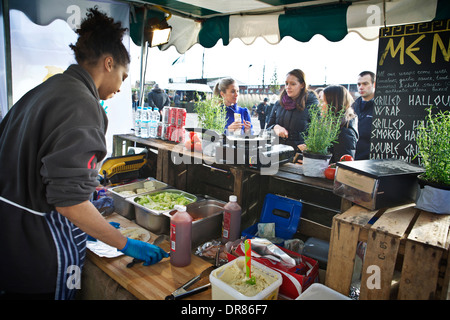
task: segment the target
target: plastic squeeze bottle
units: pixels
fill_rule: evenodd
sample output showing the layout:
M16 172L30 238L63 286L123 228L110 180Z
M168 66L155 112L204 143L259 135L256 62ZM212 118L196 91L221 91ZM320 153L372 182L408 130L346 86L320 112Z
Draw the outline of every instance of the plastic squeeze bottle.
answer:
M232 195L229 197L229 201L224 207L223 221L222 232L222 243L225 243L229 241L234 241L240 237L241 221L241 216L242 210L237 201L237 196Z
M177 267L183 267L189 265L191 261L192 217L186 211L186 206L177 205L175 208L178 211L171 217L170 226L170 260L171 264Z

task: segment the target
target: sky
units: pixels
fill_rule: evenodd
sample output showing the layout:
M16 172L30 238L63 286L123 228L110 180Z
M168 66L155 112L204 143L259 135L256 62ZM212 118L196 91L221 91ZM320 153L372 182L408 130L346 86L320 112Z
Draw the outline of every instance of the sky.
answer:
M251 45L245 45L238 39L232 40L228 46L223 46L220 40L214 48L204 48L197 44L190 49L183 55L179 54L173 46L165 51L161 51L157 48L150 48L147 62L146 81L155 81L163 86L172 78L174 82L183 82L187 79L197 79L202 77L202 58L204 53L203 77L209 78L230 76L245 84L256 85L262 85L264 73L264 84L270 84L275 68L277 73L277 80L279 84L284 83L286 73L293 69L298 68L305 72L307 84L314 85L356 83L357 75L362 71L367 70L376 72L376 64L378 48L378 40L372 41L363 40L360 36L354 33L350 33L342 40L338 42L331 42L320 35L316 35L307 43L298 42L290 37L284 37L279 44L273 45L268 43L260 37ZM140 60L141 49L131 41L131 66L130 75L132 86L139 80ZM176 64L172 65L176 58L180 58Z

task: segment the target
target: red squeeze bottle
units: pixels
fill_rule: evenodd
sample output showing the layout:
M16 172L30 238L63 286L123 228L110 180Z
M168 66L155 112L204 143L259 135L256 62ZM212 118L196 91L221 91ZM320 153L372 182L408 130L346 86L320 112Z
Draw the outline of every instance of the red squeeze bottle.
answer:
M222 243L225 243L229 241L233 241L240 238L241 224L241 216L242 210L237 201L237 196L232 195L229 197L229 201L224 207L223 221L222 234Z
M191 262L192 217L186 211L186 206L177 205L175 208L178 211L171 217L170 226L170 261L173 266L180 267L188 266Z

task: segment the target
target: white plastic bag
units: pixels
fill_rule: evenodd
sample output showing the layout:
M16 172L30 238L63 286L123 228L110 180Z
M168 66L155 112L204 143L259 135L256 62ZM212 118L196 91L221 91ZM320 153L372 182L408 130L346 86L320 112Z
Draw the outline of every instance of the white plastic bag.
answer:
M303 157L303 173L305 176L314 177L325 177L324 174L325 169L328 167L329 163L329 158L327 159L315 159L304 156Z
M425 184L424 188L419 188L418 192L419 194L416 204L416 208L426 211L441 214L450 214L450 190L446 190L432 187Z

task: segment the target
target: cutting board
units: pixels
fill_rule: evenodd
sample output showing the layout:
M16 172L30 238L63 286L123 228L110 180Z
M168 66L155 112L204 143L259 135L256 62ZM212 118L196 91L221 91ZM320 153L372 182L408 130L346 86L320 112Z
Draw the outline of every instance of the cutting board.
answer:
M200 273L211 265L210 263L197 256L192 255L191 264L185 267L175 267L171 265L169 258L165 258L158 263L150 266L143 266L142 263L136 264L131 268L127 268L126 265L132 261L132 257L124 255L116 258L108 258L100 257L88 250L88 258L109 276L137 298L143 300L163 300L175 290ZM115 213L105 218L109 222L113 221L120 223L120 227L126 227L139 226L131 221ZM211 289L202 292L184 299L201 300L211 300ZM158 245L163 249L168 252L171 246L167 240ZM151 233L150 243L156 239L157 235Z

